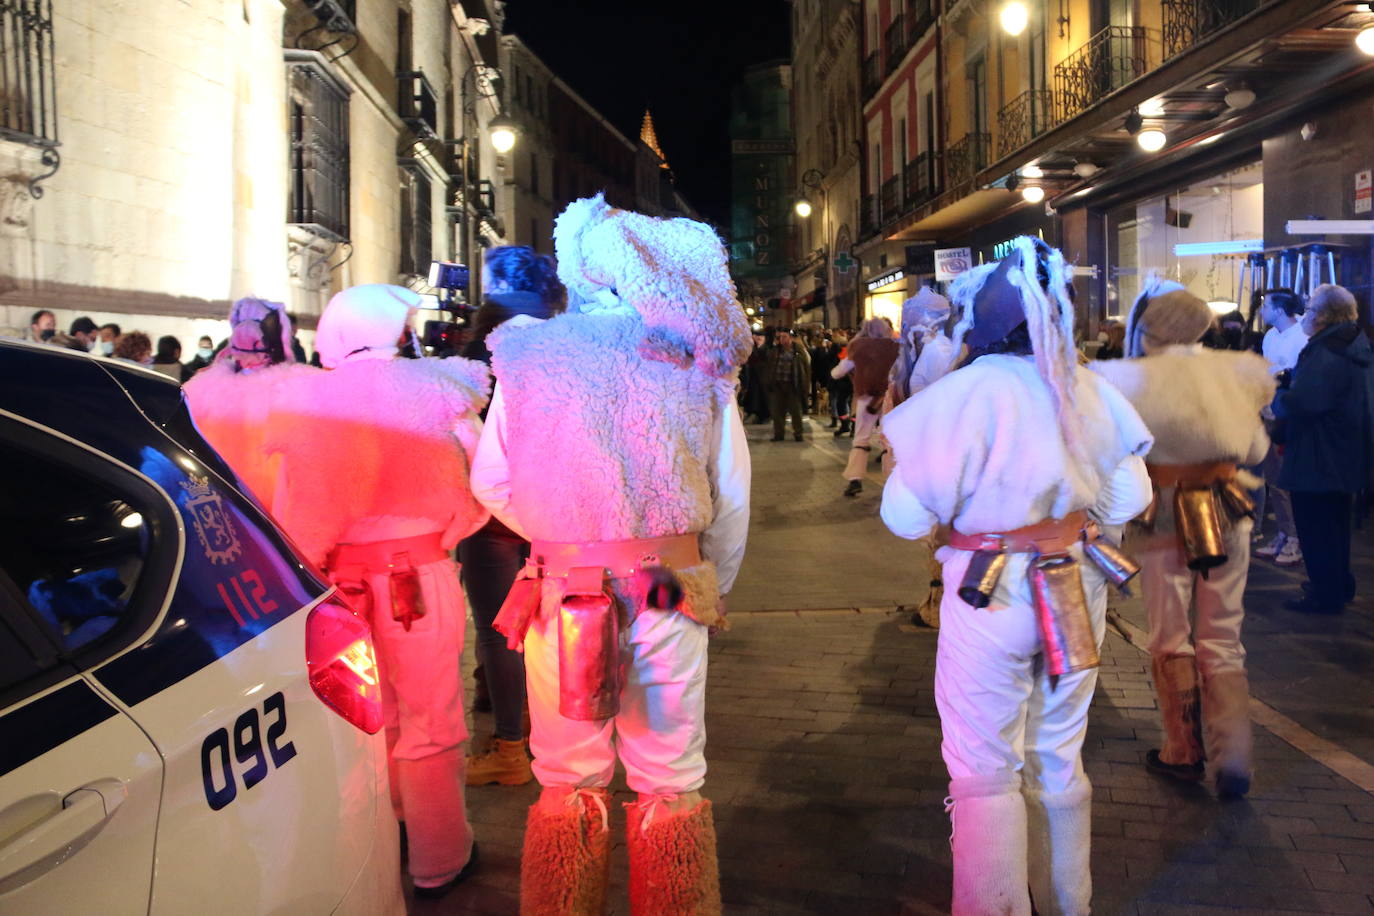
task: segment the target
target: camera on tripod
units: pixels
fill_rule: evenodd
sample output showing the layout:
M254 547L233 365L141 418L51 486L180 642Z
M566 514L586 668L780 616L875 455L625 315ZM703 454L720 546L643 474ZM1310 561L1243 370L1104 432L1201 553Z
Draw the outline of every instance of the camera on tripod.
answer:
M466 323L466 316L473 311L473 306L467 302L466 295L470 280L470 269L465 265L452 262L432 261L427 280L429 286L437 291L436 297L440 309L453 315L453 320L427 320L423 326L422 344L436 357L446 357L458 355L463 343L463 327Z

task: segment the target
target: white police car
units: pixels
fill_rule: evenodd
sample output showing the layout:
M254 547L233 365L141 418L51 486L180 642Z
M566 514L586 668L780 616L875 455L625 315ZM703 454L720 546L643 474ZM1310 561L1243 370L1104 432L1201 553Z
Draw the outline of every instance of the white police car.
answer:
M379 685L368 625L330 597L330 586L307 565L194 429L178 386L156 373L55 348L0 342L0 914L403 913L397 829L389 804Z

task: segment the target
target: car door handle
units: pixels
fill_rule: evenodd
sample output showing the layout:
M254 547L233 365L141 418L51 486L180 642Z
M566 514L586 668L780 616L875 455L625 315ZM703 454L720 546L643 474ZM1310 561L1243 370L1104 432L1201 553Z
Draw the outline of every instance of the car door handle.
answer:
M109 821L128 795L123 783L115 779L101 779L74 791L62 798L60 807L41 817L0 846L0 894L28 882L57 866L82 849ZM41 803L41 797L32 801Z

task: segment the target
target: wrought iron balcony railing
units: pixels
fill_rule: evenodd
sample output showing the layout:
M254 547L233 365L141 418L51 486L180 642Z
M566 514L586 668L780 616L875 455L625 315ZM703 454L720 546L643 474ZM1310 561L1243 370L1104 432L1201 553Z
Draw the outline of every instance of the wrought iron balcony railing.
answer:
M1052 126L1053 96L1049 90L1028 90L1015 98L998 112L998 158L1008 156L1048 130Z
M879 225L876 206L877 200L874 195L864 195L860 202L860 237L867 237L876 233Z
M886 59L885 73L890 74L895 70L902 60L908 48L904 16L899 12L891 21L886 31L885 37Z
M398 103L399 113L403 121L420 137L438 137L438 111L436 94L424 73L419 70L398 74Z
M862 79L863 93L865 99L869 98L876 93L882 82L884 75L881 68L881 54L876 49L866 57L863 63Z
M54 72L53 17L51 0L0 0L0 137L47 148L59 146Z
M988 166L991 143L989 133L970 133L949 146L945 152L945 169L949 188L957 189L966 184L971 184L977 173Z
M908 3L906 14L908 21L908 47L915 44L930 28L934 24L937 14L937 5L936 0L916 0Z
M349 238L350 213L349 89L333 76L317 53L288 50L289 180L288 223L299 226L316 235L334 241L345 241Z
M1257 0L1163 0L1163 58L1167 60L1192 47L1255 9Z
M904 177L905 205L908 211L920 206L932 199L940 193L940 184L938 171L940 154L927 152L920 154L906 165Z
M898 173L883 181L880 188L879 208L879 224L883 225L901 215L901 209L903 202L901 183L901 177Z
M1081 113L1109 94L1143 75L1149 67L1148 54L1149 30L1144 27L1109 26L1098 33L1054 68L1055 123L1063 122Z

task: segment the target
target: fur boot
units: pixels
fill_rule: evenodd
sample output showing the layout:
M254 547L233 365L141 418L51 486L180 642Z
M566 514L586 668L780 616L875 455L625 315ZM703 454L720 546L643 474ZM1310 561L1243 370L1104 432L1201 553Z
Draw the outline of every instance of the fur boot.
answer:
M473 833L466 814L464 792L465 757L460 749L455 748L416 760L402 759L392 760L405 814L408 844L408 870L415 879L430 882L449 879L465 867L473 851Z
M1029 835L1028 850L1028 874L1035 911L1042 916L1086 916L1090 911L1092 888L1090 865L1091 811L1092 787L1085 781L1082 786L1061 794L1025 793Z
M646 807L636 802L628 805L627 839L630 863L630 909L633 916L717 916L722 912L715 832L710 800L703 801L688 809L673 810L665 804L652 803Z
M1152 673L1164 731L1164 744L1158 755L1161 762L1168 765L1196 766L1204 760L1201 726L1202 722L1198 678L1195 657L1191 655L1172 655L1152 658Z
M1027 810L1018 782L1003 778L987 779L976 778L952 780L947 805L952 821L951 843L953 854L953 916L1030 916L1028 886Z
M604 912L609 872L609 838L606 789L583 789L569 792L563 799L544 797L529 810L521 863L520 913L524 916L595 916Z
M1252 773L1252 733L1248 706L1249 702L1248 675L1243 671L1213 674L1204 679L1202 693L1202 716L1207 753L1218 792L1222 797L1242 797L1248 792Z

